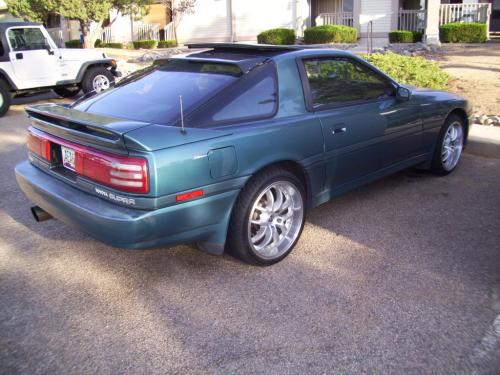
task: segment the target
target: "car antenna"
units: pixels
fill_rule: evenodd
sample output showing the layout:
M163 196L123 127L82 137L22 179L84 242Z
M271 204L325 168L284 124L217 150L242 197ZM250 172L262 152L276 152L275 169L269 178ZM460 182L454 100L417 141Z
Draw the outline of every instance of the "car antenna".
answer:
M185 129L184 122L183 104L182 95L179 95L180 112L181 122L181 134L185 134L187 133Z

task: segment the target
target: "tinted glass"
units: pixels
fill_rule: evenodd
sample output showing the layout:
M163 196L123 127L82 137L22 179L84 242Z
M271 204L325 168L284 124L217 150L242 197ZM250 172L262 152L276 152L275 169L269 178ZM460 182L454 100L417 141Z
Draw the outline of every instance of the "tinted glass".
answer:
M35 50L46 49L47 47L46 41L44 36L39 28L18 28L14 29L9 29L8 34L9 41L13 51L22 51Z
M246 120L254 120L269 117L273 115L277 106L277 92L276 69L274 63L269 62L256 68L249 73L239 82L235 85L222 92L203 107L199 109L195 115L189 119L191 126L202 127L217 126L223 123L233 123Z
M312 100L315 107L323 105L341 104L354 101L375 99L389 95L393 95L394 91L392 84L368 68L349 59L341 58L333 59L313 59L304 61L304 65L309 83Z
M171 124L179 120L180 116L179 96L182 96L184 111L187 112L201 102L212 96L217 92L235 80L241 75L241 71L236 65L215 63L197 62L181 60L172 60L161 65L146 69L142 72L124 80L113 89L91 98L75 106L76 109L83 110L93 113L114 117L160 124Z

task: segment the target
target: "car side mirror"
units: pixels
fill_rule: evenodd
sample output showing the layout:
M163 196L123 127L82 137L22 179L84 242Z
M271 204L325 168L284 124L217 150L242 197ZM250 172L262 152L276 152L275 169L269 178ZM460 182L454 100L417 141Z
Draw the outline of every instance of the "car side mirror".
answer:
M411 91L408 89L404 87L398 87L396 94L397 99L401 101L407 101L410 99L411 95Z

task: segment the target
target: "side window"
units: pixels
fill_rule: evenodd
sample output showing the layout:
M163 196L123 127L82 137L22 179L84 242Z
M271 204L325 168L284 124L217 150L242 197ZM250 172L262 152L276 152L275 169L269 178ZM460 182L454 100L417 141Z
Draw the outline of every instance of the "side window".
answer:
M368 68L348 58L332 58L330 59L310 59L304 60L304 66L309 84L312 103L315 108L325 105L333 105L362 100L369 100L391 95L394 95L394 88L391 83Z
M244 76L233 86L223 91L218 95L209 101L202 107L198 109L191 122L191 126L199 127L216 126L221 123L234 122L264 118L272 116L276 110L278 99L276 73L274 63L267 63Z
M46 49L46 40L43 34L39 28L16 28L8 30L8 38L13 51L24 51Z

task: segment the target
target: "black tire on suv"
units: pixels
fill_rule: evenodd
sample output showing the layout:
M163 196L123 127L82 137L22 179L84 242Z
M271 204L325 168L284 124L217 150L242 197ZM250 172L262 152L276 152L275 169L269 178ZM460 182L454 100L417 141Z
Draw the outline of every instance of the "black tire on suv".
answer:
M2 116L8 111L11 104L12 98L9 87L5 81L1 79L0 80L0 117Z
M100 92L109 88L114 85L114 77L110 70L103 66L90 67L85 74L81 84L82 91L87 94L93 91ZM100 91L96 85L100 82L101 84L101 89Z

